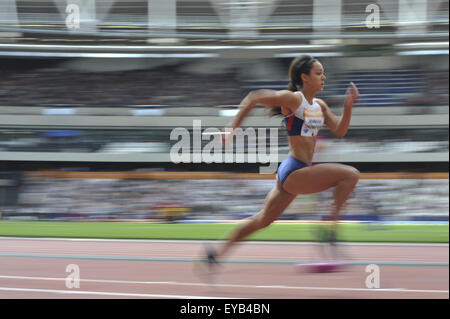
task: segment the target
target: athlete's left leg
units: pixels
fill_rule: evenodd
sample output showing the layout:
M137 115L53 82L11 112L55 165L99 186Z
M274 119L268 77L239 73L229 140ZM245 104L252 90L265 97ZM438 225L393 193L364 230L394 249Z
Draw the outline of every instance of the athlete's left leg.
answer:
M219 258L225 255L235 242L242 240L251 234L269 225L280 216L283 212L290 204L296 196L289 193L284 190L283 189L278 179L277 178L277 183L267 196L265 200L265 204L263 208L259 213L243 223L237 226L233 231L231 235L218 251L216 257Z

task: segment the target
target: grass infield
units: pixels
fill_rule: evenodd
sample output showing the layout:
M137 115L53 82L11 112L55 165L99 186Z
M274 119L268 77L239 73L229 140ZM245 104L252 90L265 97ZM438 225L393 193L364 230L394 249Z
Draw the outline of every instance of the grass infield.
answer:
M27 237L93 238L126 239L174 239L197 240L221 240L226 238L235 224L231 223L156 223L134 222L64 222L18 221L0 221L0 236ZM420 243L449 243L449 225L394 225L372 224L340 224L338 236L339 241L360 242L397 242ZM315 224L291 224L275 223L247 238L247 240L278 241L315 241L314 230Z

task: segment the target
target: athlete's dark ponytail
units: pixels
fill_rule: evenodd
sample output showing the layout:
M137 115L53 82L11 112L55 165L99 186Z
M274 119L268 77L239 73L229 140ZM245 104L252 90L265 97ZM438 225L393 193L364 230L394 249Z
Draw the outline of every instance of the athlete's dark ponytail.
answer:
M301 74L305 73L305 74L309 75L314 62L318 61L312 57L308 55L303 55L294 59L291 63L289 70L289 75L290 81L287 89L293 92L295 92L301 89L303 85ZM271 116L277 116L282 114L281 107L271 107L269 111Z
M298 90L298 88L296 84L294 84L291 80L288 85L288 88L287 89L293 92L299 91Z

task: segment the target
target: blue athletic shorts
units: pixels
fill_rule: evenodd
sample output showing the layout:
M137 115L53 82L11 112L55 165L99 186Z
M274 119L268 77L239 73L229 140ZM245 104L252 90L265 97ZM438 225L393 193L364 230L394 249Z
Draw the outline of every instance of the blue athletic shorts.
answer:
M291 156L288 156L280 165L277 172L280 181L282 185L286 179L289 175L292 172L298 169L299 169L310 166L308 164L301 162L297 160Z

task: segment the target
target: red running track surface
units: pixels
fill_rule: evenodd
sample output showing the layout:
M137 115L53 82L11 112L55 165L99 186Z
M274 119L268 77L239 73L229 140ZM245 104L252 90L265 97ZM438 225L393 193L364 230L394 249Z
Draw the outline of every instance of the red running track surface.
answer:
M203 298L312 299L347 298L351 299L402 298L422 298L449 299L448 245L368 245L348 244L340 246L351 258L350 265L338 272L322 273L308 273L297 271L296 263L321 262L316 245L309 243L263 243L243 242L236 246L214 276L198 277L195 271L195 260L202 254L204 243L188 241L159 241L28 239L0 238L0 298L53 298L151 298L178 299ZM366 283L371 272L365 272L368 264L376 264L379 268L379 289L367 288ZM67 269L68 265L77 265L80 277L79 287L68 288L67 284L73 283L74 268Z

